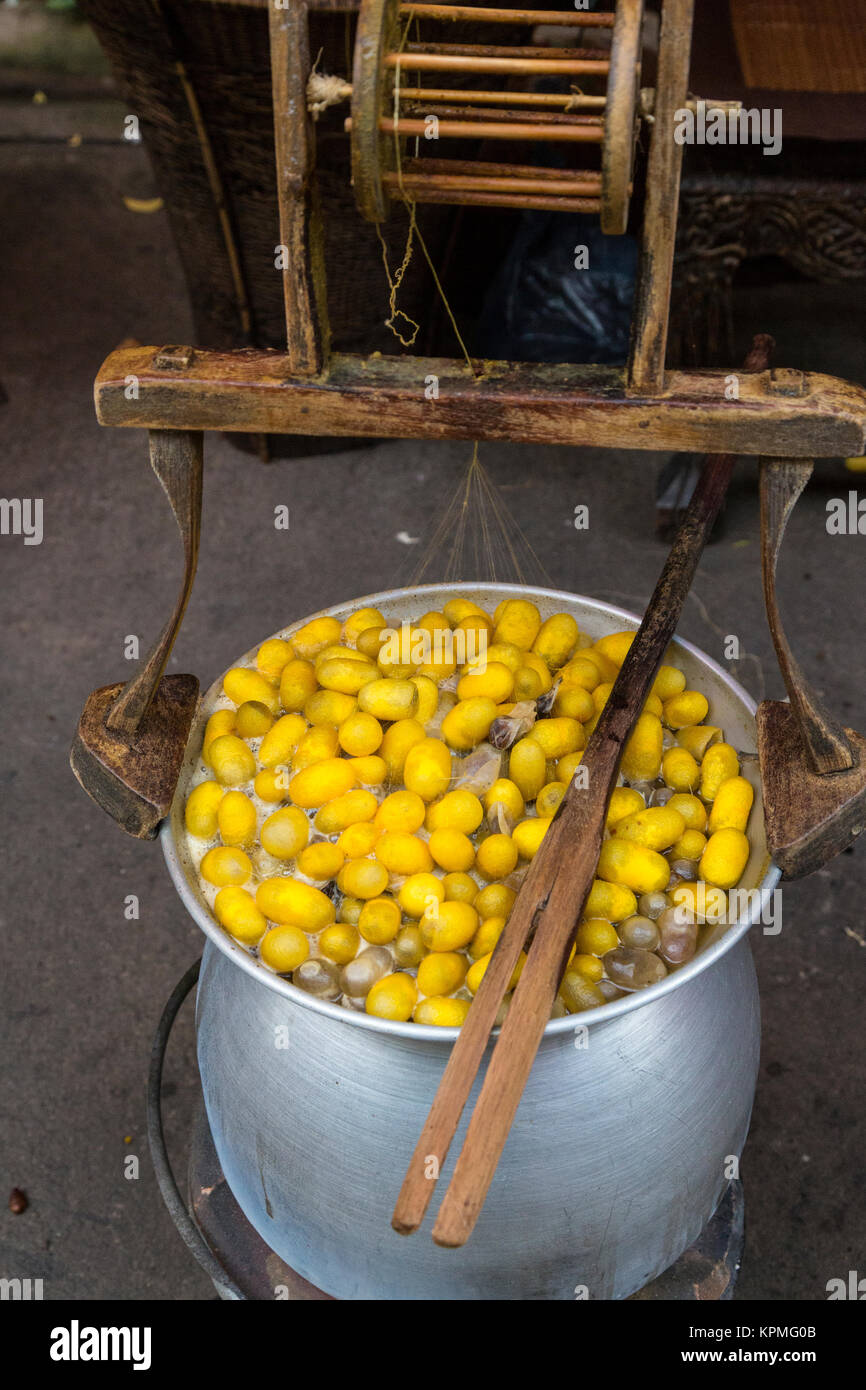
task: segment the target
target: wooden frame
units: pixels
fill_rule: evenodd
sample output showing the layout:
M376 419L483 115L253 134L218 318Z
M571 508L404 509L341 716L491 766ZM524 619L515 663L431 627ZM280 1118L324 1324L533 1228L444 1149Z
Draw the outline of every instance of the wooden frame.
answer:
M311 66L306 42L308 0L271 0L269 7L281 235L292 262L284 268L287 353L246 350L232 353L148 347L118 349L104 363L95 385L96 417L105 425L172 430L206 430L332 436L492 440L651 450L682 450L815 458L866 453L866 389L826 376L778 369L770 372L664 371L664 364L682 147L673 140L673 114L686 100L694 0L663 0L660 59L648 170L648 194L629 363L623 367L481 363L414 357L329 355L321 235L316 214L312 134L302 98Z
M647 450L687 450L796 457L833 457L866 454L866 389L823 375L778 370L756 373L713 371L669 372L662 395L630 393L624 367L477 363L475 375L460 361L434 358L335 355L320 376L293 375L289 356L275 351L214 352L186 350L183 369L157 365L158 350L150 346L115 350L100 370L94 392L99 423L114 426L336 436L491 440ZM137 391L131 400L127 382L134 377Z

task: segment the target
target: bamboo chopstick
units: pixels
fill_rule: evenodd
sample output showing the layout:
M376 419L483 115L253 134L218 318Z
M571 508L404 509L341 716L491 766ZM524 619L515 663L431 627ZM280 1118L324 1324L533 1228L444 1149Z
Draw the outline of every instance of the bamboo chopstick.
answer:
M540 850L533 860L514 906L497 944L448 1061L430 1111L407 1171L394 1211L392 1226L402 1234L409 1234L422 1223L435 1183L426 1176L430 1159L435 1160L437 1175L443 1165L489 1039L498 1011L534 919L544 902L544 857Z

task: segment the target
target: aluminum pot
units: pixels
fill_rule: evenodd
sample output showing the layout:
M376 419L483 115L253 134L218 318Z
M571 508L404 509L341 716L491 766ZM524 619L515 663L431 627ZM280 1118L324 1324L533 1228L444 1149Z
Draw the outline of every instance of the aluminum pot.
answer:
M747 931L780 878L766 851L755 762L743 764L757 789L750 828L753 850L740 886L758 890L738 922L718 927L692 962L651 989L549 1024L477 1227L463 1249L441 1249L430 1240L430 1214L422 1230L408 1239L393 1232L389 1220L402 1179L457 1031L386 1021L315 999L269 971L221 930L206 906L185 841L182 815L187 785L198 763L203 725L222 689L217 681L201 703L172 811L161 836L170 874L188 910L207 936L197 1004L198 1058L208 1118L223 1172L245 1215L277 1254L313 1285L341 1299L618 1299L627 1297L667 1268L697 1236L714 1211L747 1135L759 1057L759 1002ZM460 593L491 609L506 596L531 596L543 614L569 611L590 638L639 625L637 617L614 607L563 592L498 584L460 584L381 593L324 610L342 619L360 605L376 605L395 625ZM710 700L710 719L741 750L754 749L754 703L728 674L689 643L676 640L676 660ZM466 1126L466 1115L438 1185L443 1192Z

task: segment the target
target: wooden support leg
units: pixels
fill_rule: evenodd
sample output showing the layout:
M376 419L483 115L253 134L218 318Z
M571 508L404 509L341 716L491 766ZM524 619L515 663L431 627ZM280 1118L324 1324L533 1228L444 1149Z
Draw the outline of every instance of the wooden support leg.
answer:
M199 695L199 682L193 675L163 675L192 590L199 548L202 490L202 436L201 432L152 430L149 436L151 462L169 500L182 537L185 563L182 585L171 616L137 674L128 682L109 685L92 693L85 706L69 757L74 773L88 794L130 833L140 838L152 838L171 805Z
M815 871L847 847L866 825L866 739L854 731L842 728L831 716L805 678L784 634L777 602L776 571L779 550L788 519L811 474L813 462L799 459L764 459L761 464L762 568L766 611L776 653L790 702L766 701L759 706L757 718L759 752L768 847L786 877L799 877Z
M183 541L185 566L182 584L173 612L137 675L126 685L106 717L106 727L132 738L153 698L171 651L189 599L197 566L200 536L203 470L203 435L199 432L153 430L148 433L151 464L168 498Z

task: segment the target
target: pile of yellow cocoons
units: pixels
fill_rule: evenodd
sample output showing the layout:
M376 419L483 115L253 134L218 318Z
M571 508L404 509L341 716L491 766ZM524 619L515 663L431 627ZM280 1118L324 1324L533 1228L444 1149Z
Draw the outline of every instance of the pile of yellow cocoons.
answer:
M229 669L204 731L201 753L185 804L187 843L205 897L220 928L268 968L314 997L387 1020L459 1028L469 1010L528 868L572 779L634 635L618 631L592 641L566 612L544 617L528 598L506 597L492 613L457 595L411 623L392 623L375 607L361 607L344 621L325 615L260 645L252 662ZM707 699L675 664L662 664L623 756L596 873L552 1017L585 1011L660 981L694 957L702 933L721 920L749 859L748 825L754 797L737 752L712 723ZM510 984L515 989L526 956L522 954Z

